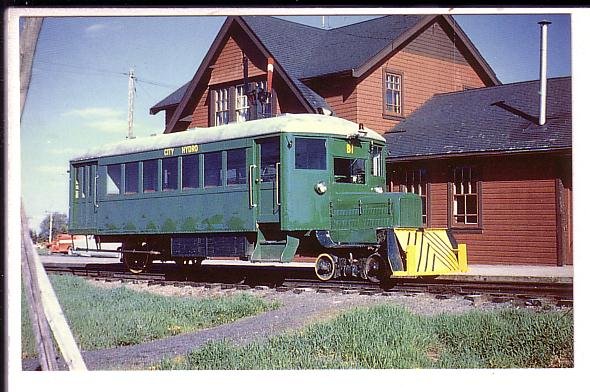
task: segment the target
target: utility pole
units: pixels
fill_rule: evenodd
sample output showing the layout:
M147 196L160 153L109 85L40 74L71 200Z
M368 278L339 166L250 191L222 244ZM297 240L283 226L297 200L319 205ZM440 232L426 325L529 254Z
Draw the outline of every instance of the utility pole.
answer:
M128 76L129 76L128 83L128 132L127 139L134 139L133 132L133 122L134 108L134 104L136 89L135 84L136 78L134 74L134 69L131 67Z
M53 242L52 241L52 237L53 221L53 212L49 212L50 216L49 223L49 243Z

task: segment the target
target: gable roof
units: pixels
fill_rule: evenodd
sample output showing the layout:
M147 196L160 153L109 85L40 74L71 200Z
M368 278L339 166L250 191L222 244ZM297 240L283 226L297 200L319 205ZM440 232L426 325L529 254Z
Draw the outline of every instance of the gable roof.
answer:
M519 152L563 149L572 148L571 77L548 79L547 90L547 120L544 126L538 126L539 104L539 80L435 95L409 117L392 128L386 135L390 159L397 160L449 156L457 154L465 154L499 152Z
M458 43L467 50L468 54L481 68L487 83L496 85L500 83L493 71L451 16L443 15L389 15L338 28L326 30L268 16L232 16L227 18L218 35L192 81L177 90L151 108L149 113L154 114L164 109L177 105L181 106L184 96L192 94L196 85L196 78L208 64L232 21L238 23L263 52L275 60L275 66L284 77L309 111L314 112L319 108L326 108L332 110L327 102L303 82L307 79L336 73L349 72L355 77L360 77L381 61L406 44L436 19L450 27L458 38Z

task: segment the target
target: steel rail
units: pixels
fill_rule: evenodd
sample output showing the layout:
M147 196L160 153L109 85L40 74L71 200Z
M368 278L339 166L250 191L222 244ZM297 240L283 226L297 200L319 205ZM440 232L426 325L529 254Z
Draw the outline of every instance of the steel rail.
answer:
M296 278L283 276L273 279L258 279L254 275L248 283L246 278L238 278L236 282L231 283L220 281L220 277L207 270L209 266L203 266L201 272L196 274L191 272L190 268L168 268L140 274L128 273L123 265L67 265L56 263L44 263L47 272L58 274L68 274L100 279L145 282L156 284L173 285L218 285L226 289L234 287L241 289L262 286L284 291L298 289L323 292L330 291L345 293L376 294L391 293L428 293L442 295L455 295L468 296L485 295L494 298L545 298L557 301L573 301L573 288L571 284L556 282L497 282L489 281L481 282L449 280L419 279L414 278L392 280L388 286L382 286L378 284L359 280L333 280L325 282L312 278Z

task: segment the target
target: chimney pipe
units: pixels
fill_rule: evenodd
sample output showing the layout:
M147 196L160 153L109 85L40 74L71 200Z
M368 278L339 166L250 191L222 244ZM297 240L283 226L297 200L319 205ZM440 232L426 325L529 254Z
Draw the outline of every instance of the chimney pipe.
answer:
M541 30L540 45L540 89L539 93L540 97L539 123L540 127L546 123L546 106L547 84L547 26L552 22L545 20L538 22Z

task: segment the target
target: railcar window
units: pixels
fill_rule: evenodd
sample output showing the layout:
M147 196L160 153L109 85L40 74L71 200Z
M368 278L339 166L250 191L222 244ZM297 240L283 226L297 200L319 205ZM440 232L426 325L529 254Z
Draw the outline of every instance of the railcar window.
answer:
M121 171L122 165L120 164L107 165L107 194L113 195L121 193L121 184L122 180Z
M131 162L125 164L125 194L133 194L138 192L139 176L139 162Z
M85 198L85 188L86 190L85 181L85 167L83 166L79 166L75 168L75 198Z
M342 183L365 184L365 166L366 160L364 159L334 158L334 178L336 183Z
M374 147L371 152L372 166L372 175L380 177L383 176L382 169L382 148L380 147Z
M246 171L246 149L236 149L227 151L227 185L246 184L247 180Z
M143 193L151 192L155 192L157 190L158 170L158 164L157 160L148 160L143 162Z
M178 189L178 157L172 157L170 158L164 158L162 161L162 189L165 191L175 190Z
M274 182L276 175L276 164L280 159L280 155L279 138L273 138L260 141L261 167L260 171L261 177L262 182Z
M324 139L300 138L295 138L295 169L307 169L326 170L326 144Z
M222 178L221 174L222 168L222 152L213 152L204 154L204 187L214 187L222 185Z
M198 155L188 155L182 157L182 189L191 189L198 188L199 182L199 174Z

